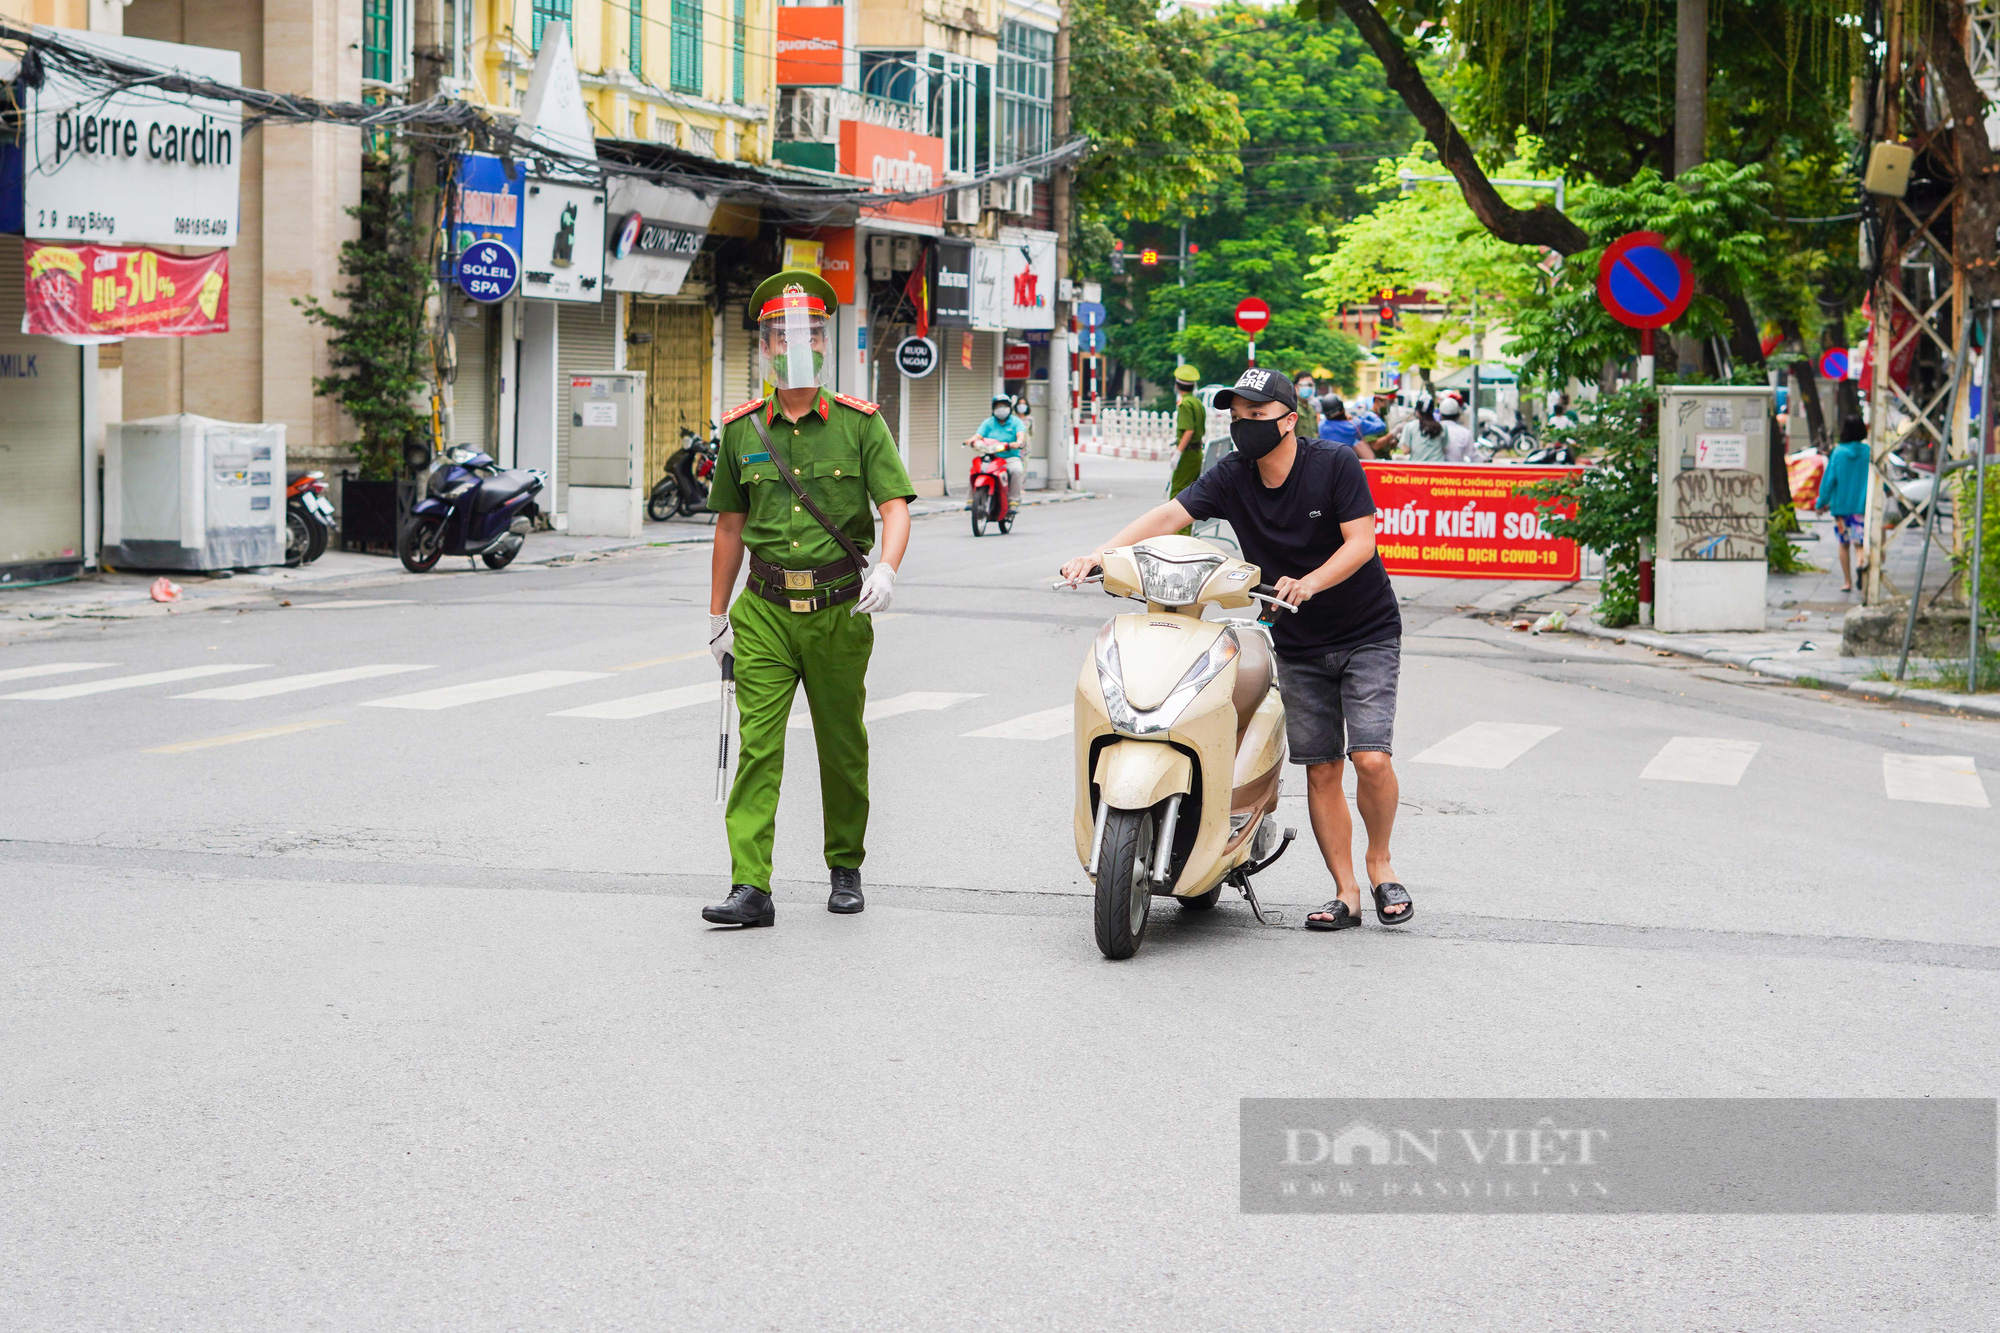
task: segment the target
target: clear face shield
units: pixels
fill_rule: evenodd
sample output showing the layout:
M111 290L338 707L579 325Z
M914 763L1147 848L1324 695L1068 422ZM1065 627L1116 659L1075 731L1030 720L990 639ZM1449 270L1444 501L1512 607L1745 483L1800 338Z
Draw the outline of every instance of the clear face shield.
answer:
M763 379L778 389L801 389L822 387L826 359L827 319L825 315L804 309L790 309L761 322L760 345Z

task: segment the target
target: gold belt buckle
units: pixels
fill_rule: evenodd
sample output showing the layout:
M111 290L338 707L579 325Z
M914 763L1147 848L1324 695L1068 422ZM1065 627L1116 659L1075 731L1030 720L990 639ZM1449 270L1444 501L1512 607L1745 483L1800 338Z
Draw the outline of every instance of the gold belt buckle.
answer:
M814 587L813 570L784 570L784 587L789 591L809 591Z
M790 599L788 603L790 612L801 613L809 612L814 609L811 600Z

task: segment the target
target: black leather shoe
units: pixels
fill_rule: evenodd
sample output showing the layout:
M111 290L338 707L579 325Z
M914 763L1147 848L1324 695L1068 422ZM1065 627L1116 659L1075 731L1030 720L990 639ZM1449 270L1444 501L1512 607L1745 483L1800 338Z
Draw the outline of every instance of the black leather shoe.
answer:
M865 906L859 869L835 868L830 871L832 889L828 902L828 911L840 914L852 914L861 912Z
M733 886L725 903L702 908L702 916L705 921L717 924L751 927L774 925L774 907L770 894L753 886L737 884Z

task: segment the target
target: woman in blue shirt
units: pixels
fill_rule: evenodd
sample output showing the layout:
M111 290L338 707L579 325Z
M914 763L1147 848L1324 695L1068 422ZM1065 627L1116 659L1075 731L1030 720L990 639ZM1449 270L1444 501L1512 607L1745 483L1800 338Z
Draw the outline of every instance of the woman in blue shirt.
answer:
M976 435L966 441L967 445L982 453L991 453L1005 460L1010 506L1019 502L1025 471L1021 458L1019 423L1013 419L1012 399L998 394L991 401L991 414L980 426Z
M1840 442L1834 449L1825 466L1815 504L1818 513L1832 513L1837 540L1845 592L1853 591L1852 551L1866 543L1865 517L1870 460L1865 423L1858 417L1848 417L1842 421Z

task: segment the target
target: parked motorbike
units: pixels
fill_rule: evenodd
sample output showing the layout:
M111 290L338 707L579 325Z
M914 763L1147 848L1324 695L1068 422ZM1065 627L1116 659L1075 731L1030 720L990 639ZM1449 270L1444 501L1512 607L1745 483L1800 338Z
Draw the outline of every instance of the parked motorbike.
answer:
M1140 948L1154 896L1173 896L1185 912L1212 909L1226 884L1239 889L1260 921L1266 918L1250 881L1285 853L1296 830L1278 830L1275 818L1286 751L1285 715L1267 629L1253 620L1205 621L1205 607L1242 608L1256 601L1291 612L1260 579L1260 570L1197 538L1174 535L1108 551L1093 581L1113 595L1145 603L1145 612L1118 615L1102 628L1078 679L1074 703L1076 793L1073 829L1077 853L1095 887L1094 933L1106 958L1127 959Z
M324 497L327 489L322 471L302 471L289 475L286 496L286 567L296 567L313 562L326 552L336 520L332 504Z
M1001 534L1011 533L1014 515L1008 492L1006 460L991 452L976 453L972 463L969 484L971 523L974 537L982 536L988 522L995 524Z
M516 557L539 511L534 499L547 485L547 473L538 469L499 470L491 457L469 446L458 446L441 453L426 471L422 488L423 498L415 504L397 542L398 556L408 571L429 572L443 555L477 556L492 570L502 569Z
M1537 466L1573 466L1577 460L1574 450L1566 444L1542 445L1532 450L1521 460L1524 465Z
M1499 454L1531 454L1542 447L1534 430L1523 421L1505 429L1490 421L1481 427L1476 447L1484 462Z
M681 427L683 446L667 459L663 476L653 489L648 499L648 513L656 521L664 521L677 515L692 515L705 509L719 450L719 438L704 439L688 428Z

